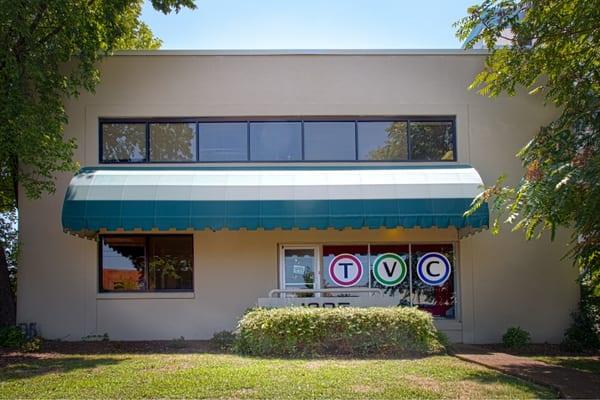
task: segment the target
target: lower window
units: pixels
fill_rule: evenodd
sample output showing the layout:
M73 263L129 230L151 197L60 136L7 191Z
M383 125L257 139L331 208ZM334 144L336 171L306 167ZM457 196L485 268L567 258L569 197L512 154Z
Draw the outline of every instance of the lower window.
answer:
M189 235L105 235L100 238L100 258L99 262L100 270L100 292L124 292L193 291L193 237Z
M304 289L296 293L288 293L287 296L350 296L353 290L364 289L381 289L386 296L394 297L400 305L415 306L441 318L455 319L455 281L456 277L454 244L450 243L443 244L369 244L302 246L282 246L282 260L281 283L283 289L291 290ZM349 289L348 292L335 293L327 289ZM360 264L360 273L355 267ZM319 252L321 262L317 263ZM316 293L309 293L316 288Z

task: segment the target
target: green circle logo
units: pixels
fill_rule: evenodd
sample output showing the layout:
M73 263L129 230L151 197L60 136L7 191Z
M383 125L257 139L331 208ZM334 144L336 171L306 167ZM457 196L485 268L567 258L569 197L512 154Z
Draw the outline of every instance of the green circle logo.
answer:
M395 286L401 283L406 278L407 272L407 267L405 262L398 254L392 253L385 253L378 256L374 261L373 270L374 276L377 282L384 286Z

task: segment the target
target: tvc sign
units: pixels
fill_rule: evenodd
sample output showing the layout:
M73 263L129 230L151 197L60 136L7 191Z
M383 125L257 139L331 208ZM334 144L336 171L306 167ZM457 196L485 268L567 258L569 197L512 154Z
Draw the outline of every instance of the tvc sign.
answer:
M344 287L351 287L356 285L361 279L363 275L363 267L361 261L353 255L349 254L339 254L331 260L328 270L330 279L339 286Z
M373 276L377 282L384 286L395 286L401 283L406 278L407 272L407 267L405 262L399 255L392 253L386 253L378 256L375 260L373 266Z
M442 286L448 279L451 272L451 266L449 260L442 254L434 252L430 252L423 255L419 260L417 266L417 273L420 279L426 284L432 286Z
M378 256L373 263L372 270L374 279L380 284L386 287L393 287L402 283L406 278L408 274L408 268L405 260L400 255L393 253L385 253ZM362 279L364 272L363 266L360 260L355 256L351 254L339 254L332 259L328 268L329 278L337 285L341 287L351 287L357 285ZM451 272L451 266L450 262L443 254L435 252L429 252L419 258L416 268L416 272L420 280L427 285L432 286L441 286L449 279Z

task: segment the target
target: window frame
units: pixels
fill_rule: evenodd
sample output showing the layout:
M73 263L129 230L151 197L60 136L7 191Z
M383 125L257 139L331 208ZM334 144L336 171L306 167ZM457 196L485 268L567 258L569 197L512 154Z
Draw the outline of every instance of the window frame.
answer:
M389 115L375 116L362 115L358 116L337 116L259 117L181 117L117 118L103 117L99 118L98 131L98 164L133 164L137 165L160 164L234 164L252 163L254 164L327 163L412 163L420 164L425 163L454 163L458 162L457 151L457 138L456 115L413 115L407 116ZM272 161L251 159L250 124L259 122L299 122L301 126L301 160L286 160ZM355 159L341 160L305 160L305 141L304 122L353 122L355 127L354 143L355 151ZM407 149L408 155L407 159L389 160L359 160L358 122L407 122ZM215 161L199 161L200 152L199 123L220 123L219 122L246 123L247 155L245 160L229 161L225 160ZM192 123L196 124L195 131L196 154L195 160L183 161L150 161L150 123ZM103 124L145 123L146 129L146 152L144 161L103 160ZM451 124L453 158L448 160L411 160L412 149L410 135L410 122L450 122Z
M97 276L98 282L97 286L98 294L121 294L125 293L142 295L147 294L174 293L195 293L195 270L194 247L194 234L188 234L118 234L108 233L98 235L97 258ZM189 237L192 241L192 284L190 289L172 289L150 290L149 285L148 262L149 264L149 241L150 237ZM140 237L144 238L144 290L103 290L103 260L102 253L103 239L109 237Z
M285 289L284 274L284 250L288 248L296 248L300 249L316 247L319 253L318 266L318 270L315 270L315 288L321 288L322 274L326 273L326 267L323 263L323 246L358 246L363 245L367 246L368 256L368 288L372 288L371 272L370 268L372 260L371 247L380 245L387 246L408 246L409 261L407 267L408 269L406 278L409 283L409 297L410 307L419 306L413 303L413 280L419 278L412 275L412 246L425 245L443 245L448 244L453 247L453 272L454 304L455 310L453 318L433 316L436 321L443 321L462 322L462 308L460 278L461 278L460 257L460 241L456 240L444 240L442 241L389 242L381 241L364 241L340 242L336 241L330 242L321 242L317 244L311 243L306 244L302 243L280 243L278 246L279 253L278 258L279 264L277 268L278 272L278 289ZM314 297L321 297L317 292Z

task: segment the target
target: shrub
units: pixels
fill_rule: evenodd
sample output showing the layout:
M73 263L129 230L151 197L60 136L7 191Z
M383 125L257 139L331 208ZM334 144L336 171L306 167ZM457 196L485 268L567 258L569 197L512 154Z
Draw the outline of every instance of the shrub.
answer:
M594 320L587 314L580 311L572 314L573 321L570 327L566 331L561 346L564 350L578 352L582 352L588 350L595 350L600 349L600 336L597 331L597 327Z
M20 349L24 352L29 353L37 352L41 350L42 344L43 342L41 338L36 336L27 341L21 345Z
M502 337L503 345L508 348L520 348L525 346L530 343L530 333L524 330L519 327L510 327Z
M13 349L21 347L27 340L26 336L19 327L15 326L5 326L0 328L0 347Z
M588 351L592 351L600 349L600 297L595 286L590 283L588 279L583 278L580 286L581 290L581 297L578 311L572 314L572 324L566 331L561 347L566 350L579 352Z
M0 348L18 349L25 352L35 352L40 350L42 343L42 339L39 337L35 337L28 339L21 329L16 326L5 326L0 328Z
M440 340L431 315L413 308L349 308L319 309L315 308L293 307L294 308L255 309L245 314L239 323L237 330L236 351L248 355L297 356L334 354L355 355L375 355L396 356L421 355L442 352L444 347Z
M228 351L233 349L235 345L236 341L236 335L229 331L225 331L216 332L210 340L211 344L216 348L220 350Z
M169 348L182 349L186 347L187 345L186 341L184 337L185 336L181 336L178 338L171 339L171 340L168 345Z
M84 342L100 342L98 341L108 342L110 339L108 333L103 333L105 334L92 334L84 336L80 339Z

